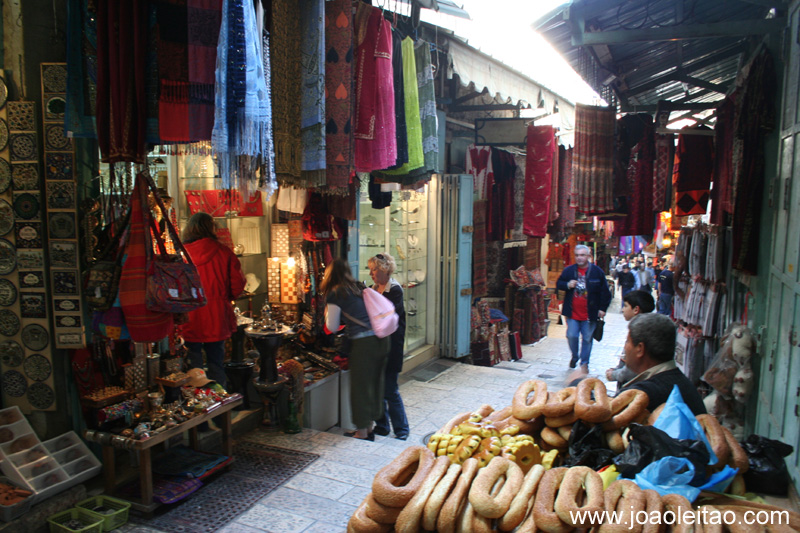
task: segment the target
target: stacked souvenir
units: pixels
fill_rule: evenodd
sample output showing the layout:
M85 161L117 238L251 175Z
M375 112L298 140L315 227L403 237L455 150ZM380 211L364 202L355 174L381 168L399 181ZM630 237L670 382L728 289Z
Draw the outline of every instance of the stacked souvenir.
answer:
M427 446L408 447L374 477L372 489L348 522L348 532L406 531L473 532L503 531L560 533L593 528L597 531L679 531L673 527L675 514L719 512L742 520L748 511L784 511L778 508L723 494L724 489L740 495L745 493L741 474L749 468L748 456L735 437L710 414L694 417L676 393L651 414L647 409L649 398L643 391L631 390L609 399L602 381L590 378L556 393L548 393L546 383L536 380L525 382L518 388L511 406L496 411L486 404L474 412L457 415L429 439ZM660 438L665 446L689 446L688 441L671 437L656 426L676 420L676 411L698 432L692 452L701 457L697 471L686 457L660 457L647 445ZM800 515L786 510L783 531L800 530ZM665 477L652 476L654 467L662 472L676 461L681 465ZM619 511L619 522L610 524L603 511ZM634 460L644 467L633 476L629 469ZM685 527L680 531L703 531Z

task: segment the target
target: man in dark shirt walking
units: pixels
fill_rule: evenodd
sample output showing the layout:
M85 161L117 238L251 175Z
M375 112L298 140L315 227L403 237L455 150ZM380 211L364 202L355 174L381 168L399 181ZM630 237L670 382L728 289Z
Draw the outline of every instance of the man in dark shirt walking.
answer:
M658 288L657 313L668 316L671 314L672 302L674 295L674 275L673 271L674 263L670 263L669 267L662 270L658 277Z

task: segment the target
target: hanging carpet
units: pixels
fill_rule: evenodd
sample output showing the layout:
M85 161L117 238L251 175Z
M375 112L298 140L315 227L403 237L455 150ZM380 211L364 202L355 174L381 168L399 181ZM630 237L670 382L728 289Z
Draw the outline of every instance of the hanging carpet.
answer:
M703 135L680 134L678 138L678 144L675 155L675 161L673 173L673 182L675 189L675 202L677 216L683 216L705 213L710 195L710 183L713 170L714 148L714 141L712 137ZM701 127L702 131L710 128Z
M527 137L526 174L524 214L524 234L533 237L542 237L546 235L549 218L550 202L550 195L554 171L557 171L557 161L558 147L555 136L555 129L551 126L540 126L528 125Z
M573 156L573 183L572 206L580 212L587 214L601 214L613 210L613 164L615 113L613 108L590 106L576 103L576 113L575 140Z

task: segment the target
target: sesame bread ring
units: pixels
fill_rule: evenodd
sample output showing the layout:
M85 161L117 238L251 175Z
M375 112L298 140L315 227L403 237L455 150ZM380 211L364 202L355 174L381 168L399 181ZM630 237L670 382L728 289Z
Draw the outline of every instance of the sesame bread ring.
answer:
M546 427L542 429L540 436L543 442L550 446L552 448L559 449L566 448L569 442L563 438L554 428Z
M442 428L437 431L438 434L450 434L455 427L464 422L468 420L472 413L468 412L464 412L466 413L461 413L455 416L446 423Z
M607 441L608 446L614 453L619 454L623 453L625 449L624 442L619 430L613 430L605 433L606 443Z
M533 505L531 505L527 515L523 521L515 531L515 533L536 533L540 530L536 527L535 518L533 511Z
M569 424L571 425L567 425L556 428L557 431L562 438L568 442L571 434L573 425Z
M647 420L647 425L653 426L655 422L658 418L663 410L666 404L666 402L660 405L652 412Z
M599 533L621 533L625 531L636 533L641 532L642 526L636 519L636 513L645 509L646 505L646 499L645 495L638 485L631 480L618 479L610 484L605 491L605 510L609 513L618 512L619 521L615 523L604 522L599 529Z
M572 424L578 420L577 414L573 411L566 415L558 417L544 417L545 425L549 427L556 428L563 426Z
M442 533L454 533L457 522L462 513L464 507L468 502L467 494L478 471L478 461L472 458L468 458L461 466L461 472L456 481L455 486L446 499L439 513L436 524L436 530Z
M727 427L720 425L730 452L728 463L733 467L739 469L739 474L745 473L749 468L749 459L746 453L740 444L733 435L731 431Z
M510 454L505 454L501 453L502 456L510 455L514 458L508 457L508 458L514 461L522 470L526 476L532 467L541 463L541 453L539 447L533 442L522 442L520 443L515 443L510 449Z
M388 507L404 507L417 491L429 473L434 464L434 454L427 448L423 446L413 446L407 448L390 463L379 471L374 478L372 488L374 500ZM416 465L416 471L409 481L404 484L405 479L408 475L403 473Z
M347 527L348 533L387 533L392 530L392 525L381 524L366 516L367 498L365 499L356 510L348 522Z
M428 531L435 531L437 519L447 497L453 488L461 472L462 466L458 464L451 464L445 474L437 484L425 505L423 512L422 528Z
M567 472L562 480L554 505L554 509L561 521L574 527L585 528L592 526L599 525L604 505L604 487L602 479L598 473L586 466L572 466ZM586 502L581 504L581 500Z
M660 516L663 511L663 505L661 495L653 489L647 489L642 491L645 497L645 510L648 516ZM665 529L664 525L652 520L647 520L642 529L642 533L661 533Z
M433 466L415 494L406 505L398 516L395 525L395 531L402 533L415 533L419 531L422 520L425 505L434 489L446 472L451 464L448 457L443 456L436 459Z
M702 414L695 417L703 429L711 447L718 460L718 465L723 465L727 463L730 455L730 449L721 426L715 416L706 414Z
M494 411L484 418L487 422L491 422L495 423L501 420L503 420L511 416L512 416L512 406L508 406L502 409Z
M576 387L568 387L558 391L549 397L547 403L542 407L541 412L545 417L554 417L552 418L562 417L573 411L576 399Z
M598 378L588 378L578 383L574 409L575 413L578 418L587 422L598 424L608 421L611 417L611 408L605 385Z
M630 389L622 392L615 397L610 401L612 419L604 424L604 430L609 431L630 426L631 423L638 421L645 411L649 402L649 397L645 392L637 389Z
M559 517L554 508L556 497L563 478L569 469L565 467L558 467L546 471L540 480L535 499L532 513L533 513L536 528L547 533L566 533L571 532L574 528L570 525L563 522Z
M703 530L696 524L688 524L684 521L679 521L677 517L693 511L691 504L686 497L676 494L668 494L661 497L664 508L664 515L662 515L662 522L669 523L674 520L674 524L669 531L673 533L695 533ZM671 517L665 515L671 513Z
M514 497L508 510L498 521L498 530L509 532L521 524L529 514L533 504L533 498L536 492L539 483L545 471L541 465L534 465L525 476L521 487L519 491Z
M486 518L498 518L504 515L509 508L514 497L520 489L524 476L521 469L513 462L498 456L491 459L488 466L480 470L471 487L468 496L470 502L477 513ZM491 495L491 491L495 484L504 475L506 480L496 497Z
M367 517L380 524L394 525L399 515L403 508L388 507L377 502L371 492L366 499L367 503L365 511Z
M548 402L547 385L544 381L538 380L528 380L519 386L513 398L512 405L512 413L514 417L523 420L529 420L537 417L541 415L543 406ZM528 399L532 392L533 394L532 398Z

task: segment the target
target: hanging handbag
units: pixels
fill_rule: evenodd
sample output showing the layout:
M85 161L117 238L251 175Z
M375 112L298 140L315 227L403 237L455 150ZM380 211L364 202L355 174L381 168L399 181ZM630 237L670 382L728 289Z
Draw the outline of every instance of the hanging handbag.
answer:
M94 311L106 311L111 308L117 296L122 269L122 259L124 255L124 243L121 238L127 231L130 218L130 209L118 225L117 232L111 239L92 265L88 267L84 275L83 283L85 300L90 308Z
M598 342L602 341L604 328L604 319L599 317L596 323L595 328L593 334L593 339Z
M177 231L168 217L163 217L177 254L168 254L164 241L147 205L146 198L143 198L142 208L146 228L150 228L160 254L154 254L152 242L147 242L145 247L147 262L146 270L147 278L145 301L146 307L151 311L177 314L189 312L205 305L207 301L199 274L188 253L180 241ZM163 213L167 212L151 177L145 173L144 177L156 203Z

